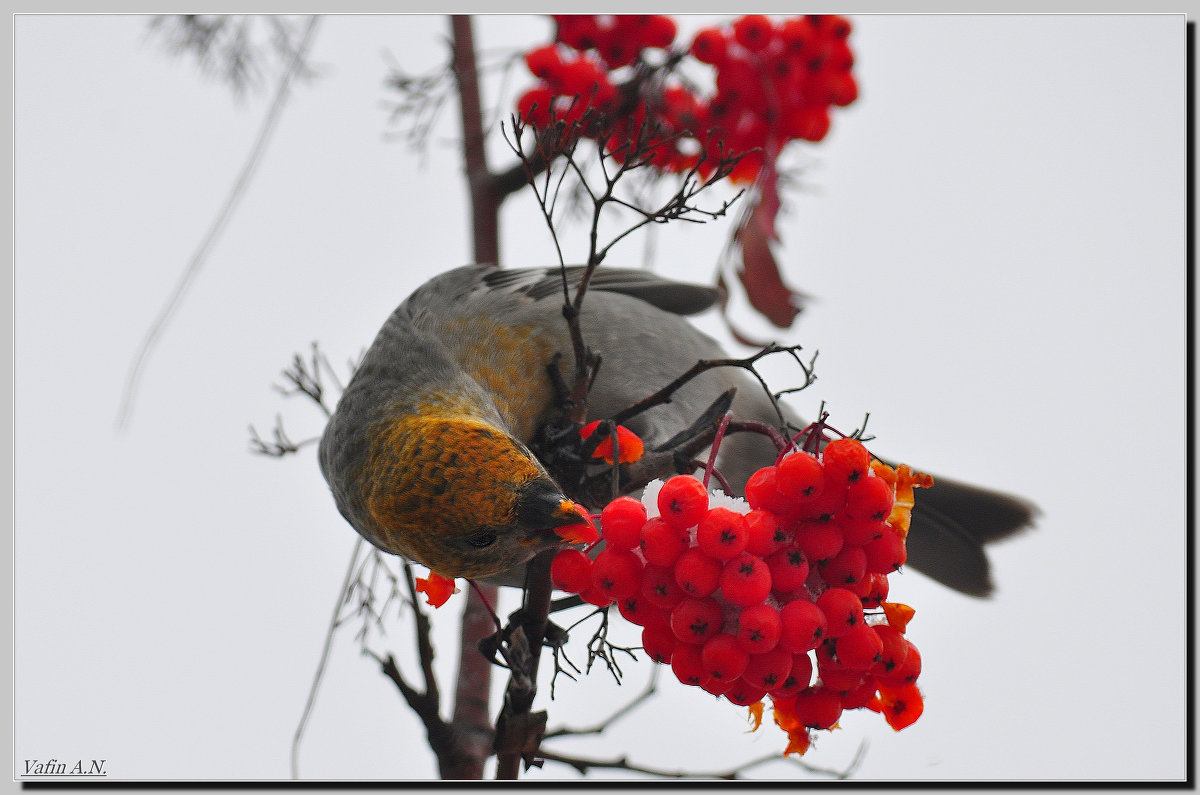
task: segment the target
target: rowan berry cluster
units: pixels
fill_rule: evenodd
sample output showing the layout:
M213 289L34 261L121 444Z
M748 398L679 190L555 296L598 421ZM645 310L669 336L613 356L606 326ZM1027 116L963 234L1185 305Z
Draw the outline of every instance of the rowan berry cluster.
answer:
M600 514L604 547L593 559L581 549L565 549L553 560L551 575L555 586L602 608L614 603L626 619L642 627L642 645L652 660L670 665L677 679L761 713L763 698L770 696L775 720L789 735L788 753L806 750L811 729L832 729L845 709L868 708L880 712L897 731L921 715L922 697L915 683L921 669L920 653L904 633L912 608L888 602L888 575L903 566L913 487L930 485L931 479L873 461L858 439L831 440L819 456L796 451L751 476L744 501L709 492L697 478L681 474L666 481L656 493L649 486L642 502L627 496L613 501Z
M849 105L859 93L851 71L855 59L847 41L851 28L849 21L837 15L807 15L777 22L763 15L745 15L727 26L699 30L687 50L670 51L677 34L672 18L655 15L556 15L556 41L525 54L527 68L542 81L519 98L517 105L520 118L542 128L555 120L581 123L581 134L602 141L613 158L622 161L632 151L641 152L650 165L664 172L683 172L695 167L707 178L722 158L737 152L743 155L730 177L735 183L752 183L767 159L773 159L789 140L820 141L829 132L831 107ZM715 94L704 97L679 77L673 66L688 55L715 69ZM671 57L650 60L645 57L650 50L669 50ZM636 65L641 71L618 71Z

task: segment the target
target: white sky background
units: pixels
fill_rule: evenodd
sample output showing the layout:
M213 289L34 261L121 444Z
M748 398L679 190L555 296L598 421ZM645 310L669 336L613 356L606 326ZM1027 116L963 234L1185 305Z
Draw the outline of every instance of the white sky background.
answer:
M247 424L267 434L278 411L296 440L319 434L323 418L311 407L269 388L293 354L317 339L336 364L358 355L396 304L432 273L468 262L470 247L452 107L424 161L388 134L385 48L411 73L439 64L449 25L443 17L327 17L311 54L321 77L297 89L252 187L151 360L128 432L113 431L123 380L138 344L221 203L256 135L269 95L238 105L226 89L165 56L140 17L20 16L16 22L16 655L14 775L31 759L105 758L112 777L136 779L286 779L290 745L355 535L337 513L310 448L284 461L249 454ZM926 713L913 727L894 734L875 713L853 712L803 760L843 768L867 739L860 779L1162 779L1185 775L1185 54L1182 16L854 16L860 101L837 113L827 141L798 149L806 190L789 192L781 255L789 281L817 298L784 339L819 351L817 384L793 400L810 417L822 400L847 427L870 411L876 449L917 466L1028 496L1044 511L1037 530L992 549L998 596L986 602L960 596L911 571L895 579L891 595L918 608L909 634L923 652ZM304 778L435 778L436 767L418 720L345 630L339 637L299 759ZM720 770L782 749L786 738L772 725L746 735L744 711L663 677L659 696L603 735L551 747L669 769ZM577 684L560 680L550 724L590 725L640 689L651 664L638 664L620 690L602 670ZM654 265L665 274L707 282L730 225L661 230ZM505 208L502 247L508 266L552 263L552 247L532 203ZM537 17L487 17L475 29L484 50L549 41L552 24ZM460 595L435 616L439 669L450 692ZM408 623L382 641L414 679ZM763 779L802 775L799 769L777 762L751 771ZM640 263L643 244L631 240L614 259ZM575 777L574 770L550 764L528 778ZM513 94L533 82L520 68L506 89ZM508 162L493 135L493 163Z

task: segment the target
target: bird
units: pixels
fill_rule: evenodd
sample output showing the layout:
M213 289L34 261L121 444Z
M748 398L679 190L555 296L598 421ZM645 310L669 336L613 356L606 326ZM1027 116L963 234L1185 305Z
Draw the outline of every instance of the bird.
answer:
M563 312L565 289L573 291L586 269L560 266L508 269L476 263L441 272L419 287L388 317L347 384L322 434L317 457L339 512L358 533L381 550L413 560L446 577L504 580L538 553L564 544L561 529L582 520L580 510L530 448L539 430L555 415L560 399L546 366L558 356L571 362L572 342ZM586 399L589 418L609 419L682 374L699 360L728 357L718 342L687 320L718 302L718 288L671 280L645 270L604 265L592 272L579 317L584 342L602 358ZM908 566L961 593L984 598L995 590L984 546L1031 526L1037 507L1020 497L934 475L934 485L919 494L908 536ZM736 387L729 410L734 419L779 425L779 409L796 428L807 425L788 406L776 404L746 370L725 367L700 372L667 401L622 423L641 438L647 450L661 448L703 416L723 393ZM765 434L737 433L723 438L715 463L735 495L758 468L774 463L779 450Z

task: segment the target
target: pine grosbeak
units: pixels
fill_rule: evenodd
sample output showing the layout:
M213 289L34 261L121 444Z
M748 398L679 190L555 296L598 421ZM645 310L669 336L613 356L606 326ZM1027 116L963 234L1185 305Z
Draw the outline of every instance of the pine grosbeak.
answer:
M560 352L569 371L572 347L562 312L563 294L559 268L506 270L488 266L466 266L440 274L416 290L387 320L348 385L321 439L319 459L340 512L361 535L383 550L415 560L446 577L491 577L519 567L540 551L563 543L553 528L580 520L575 508L526 446L555 408L555 392L545 367ZM589 418L608 418L676 378L699 359L727 357L716 342L682 317L711 307L718 294L712 288L671 282L646 272L602 267L594 274L580 314L584 341L603 358L587 401ZM1010 535L1030 523L1034 509L1022 500L938 477L917 499L908 540L908 564L953 588L974 595L986 595L992 588L983 543ZM737 386L731 410L735 419L778 424L778 415L759 384L740 368L721 368L702 373L679 390L669 403L651 408L626 423L652 450L695 422L723 391ZM774 461L774 443L757 433L728 435L720 447L717 466L738 494L753 471Z

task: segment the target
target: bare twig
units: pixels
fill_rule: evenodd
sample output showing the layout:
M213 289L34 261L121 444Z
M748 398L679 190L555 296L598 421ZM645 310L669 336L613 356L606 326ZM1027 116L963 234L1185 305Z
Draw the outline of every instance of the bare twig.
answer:
M267 113L257 138L235 182L213 222L185 269L163 308L152 323L133 362L126 381L116 424L119 431L127 426L142 373L151 351L159 339L224 228L245 191L257 167L289 97L291 84L303 68L304 60L312 44L319 16L311 15L302 38L294 53L291 63L280 79L275 98Z

